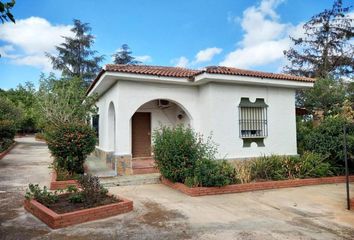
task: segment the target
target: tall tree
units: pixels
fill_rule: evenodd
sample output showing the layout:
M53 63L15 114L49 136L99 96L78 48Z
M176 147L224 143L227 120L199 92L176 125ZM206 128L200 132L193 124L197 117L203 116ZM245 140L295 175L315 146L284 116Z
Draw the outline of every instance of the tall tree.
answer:
M91 29L88 23L82 23L80 20L74 19L74 27L70 30L74 33L74 37L63 37L65 42L56 47L58 52L58 56L54 56L48 53L47 54L51 61L54 69L61 70L64 77L81 77L88 86L93 78L98 72L100 69L99 63L104 59L103 55L97 57L97 51L91 49L94 42L94 37L91 33Z
M131 56L132 52L130 48L127 44L123 44L119 50L114 54L111 56L115 59L113 60L115 64L129 64L133 65L142 63L139 61L135 60L135 57Z
M0 19L2 23L5 23L5 21L9 21L9 20L15 23L15 19L11 12L10 11L13 7L15 4L15 0L10 1L12 2L8 2L0 1Z
M305 31L304 37L296 38L291 37L294 47L284 53L290 63L284 70L289 73L302 76L326 78L329 74L335 77L340 77L344 76L348 77L353 76L354 70L354 46L349 42L354 36L353 20L347 15L352 7L343 7L342 0L335 0L331 9L326 9L322 12L314 16L303 26Z
M96 100L96 96L87 97L85 89L81 87L82 82L80 78L77 77L60 79L55 78L54 74L50 74L48 77L41 75L40 84L38 92L38 100L39 110L41 114L40 124L45 128L50 127L58 127L68 123L85 123L89 115L96 112L96 108L94 104Z

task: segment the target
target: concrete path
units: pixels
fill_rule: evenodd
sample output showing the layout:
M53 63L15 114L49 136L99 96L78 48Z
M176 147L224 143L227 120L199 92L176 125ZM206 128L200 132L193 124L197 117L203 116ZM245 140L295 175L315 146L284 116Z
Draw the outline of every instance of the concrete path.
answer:
M257 239L261 240L276 239L354 239L354 212L345 211L345 199L344 184L338 184L293 188L285 189L192 198L160 184L136 186L112 187L109 191L134 200L134 212L106 219L57 230L52 230L37 219L23 210L22 204L24 191L29 182L44 184L48 184L50 170L48 166L51 161L50 156L45 144L35 141L31 137L16 139L20 143L4 159L0 160L0 239L132 239L235 239Z

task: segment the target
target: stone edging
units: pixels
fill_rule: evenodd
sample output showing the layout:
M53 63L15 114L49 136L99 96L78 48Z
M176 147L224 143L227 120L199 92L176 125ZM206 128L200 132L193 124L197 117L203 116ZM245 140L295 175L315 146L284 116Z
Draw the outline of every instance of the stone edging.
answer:
M55 171L52 171L51 176L50 188L48 189L53 190L66 189L68 186L73 185L77 187L79 186L77 180L71 180L57 181L57 175Z
M56 213L42 204L35 200L24 200L24 208L42 221L50 227L54 229L61 228L85 222L101 219L109 217L120 214L129 212L133 210L133 201L126 199L118 197L121 201L121 202L85 209L67 213L59 214Z
M0 153L0 160L4 157L16 146L17 142L15 140L15 142L11 144L9 148L8 148L4 151Z
M212 195L232 193L236 193L253 191L273 189L294 187L314 185L325 184L340 183L344 183L346 180L345 176L336 176L334 177L313 178L303 179L283 180L275 181L255 182L243 184L235 184L222 187L197 187L191 188L181 183L174 183L162 177L161 178L161 182L165 185L193 197L199 196ZM354 175L350 176L350 181L354 181Z

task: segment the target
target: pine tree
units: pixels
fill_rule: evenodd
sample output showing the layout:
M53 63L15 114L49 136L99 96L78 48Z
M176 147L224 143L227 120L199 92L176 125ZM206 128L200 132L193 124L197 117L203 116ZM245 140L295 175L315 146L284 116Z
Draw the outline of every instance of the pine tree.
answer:
M115 59L112 61L116 64L129 64L133 65L135 64L139 64L142 62L135 60L135 59L132 55L131 57L132 52L130 48L127 44L123 44L119 50L114 54L111 56Z
M15 0L10 1L12 2L6 2L0 1L0 21L3 23L5 23L5 21L9 21L9 20L15 23L15 19L11 12L10 11L13 7L15 4Z
M302 76L324 78L330 75L337 78L345 76L352 77L354 72L354 46L348 41L354 37L353 19L349 17L348 13L351 7L343 7L342 0L335 0L332 9L327 9L311 18L304 26L305 34L304 38L291 38L295 46L284 53L290 63L284 70L289 73Z
M100 69L99 63L104 59L103 55L101 56L97 56L97 51L91 50L91 48L94 42L94 36L90 33L91 29L88 23L83 23L79 20L73 19L74 27L70 30L74 33L74 37L63 37L65 40L65 42L56 47L58 54L56 57L48 53L47 54L51 61L54 69L63 71L62 72L63 77L81 77L84 81L86 86L89 85L92 80L97 73Z

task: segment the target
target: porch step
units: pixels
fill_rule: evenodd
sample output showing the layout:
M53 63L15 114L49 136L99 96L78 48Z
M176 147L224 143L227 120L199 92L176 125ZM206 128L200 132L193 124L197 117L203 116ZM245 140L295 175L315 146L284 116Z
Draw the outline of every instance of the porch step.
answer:
M158 173L151 173L149 174L134 175L126 176L120 176L100 179L101 184L106 187L122 186L133 185L155 184L161 183L160 182L160 174Z
M155 162L153 158L149 157L143 157L139 158L133 158L132 160L133 174L145 174L156 173L160 172L155 167Z

